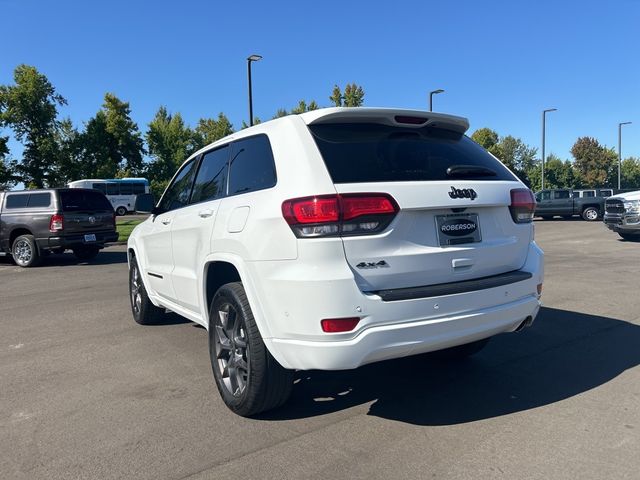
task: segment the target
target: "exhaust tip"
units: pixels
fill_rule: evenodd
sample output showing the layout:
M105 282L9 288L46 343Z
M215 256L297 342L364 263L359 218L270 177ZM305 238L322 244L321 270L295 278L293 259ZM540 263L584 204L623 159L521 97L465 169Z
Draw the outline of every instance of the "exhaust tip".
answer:
M515 332L519 332L523 330L524 328L529 327L533 324L533 317L531 316L527 316L522 322L515 330Z

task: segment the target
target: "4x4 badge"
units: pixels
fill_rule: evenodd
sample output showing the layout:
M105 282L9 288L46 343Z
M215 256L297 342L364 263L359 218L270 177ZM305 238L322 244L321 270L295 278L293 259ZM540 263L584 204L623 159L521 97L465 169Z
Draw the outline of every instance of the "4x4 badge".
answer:
M473 201L477 196L476 190L470 189L457 189L452 186L449 195L452 199L461 198L468 198Z

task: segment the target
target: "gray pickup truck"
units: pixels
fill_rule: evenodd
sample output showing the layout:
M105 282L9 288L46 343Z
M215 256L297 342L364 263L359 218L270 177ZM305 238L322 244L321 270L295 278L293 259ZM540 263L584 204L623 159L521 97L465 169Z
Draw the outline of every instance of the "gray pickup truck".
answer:
M62 253L70 248L80 260L85 261L94 258L107 242L117 241L118 237L115 227L115 213L110 203L102 193L89 189L62 189L55 189L0 192L0 256L11 255L18 266L25 267L36 266L42 257L52 253Z
M535 215L549 220L555 216L561 216L564 218L570 218L579 214L585 220L590 221L594 221L601 217L604 212L605 197L613 194L612 189L579 190L567 189L555 189L551 190L543 190L536 193L536 204Z

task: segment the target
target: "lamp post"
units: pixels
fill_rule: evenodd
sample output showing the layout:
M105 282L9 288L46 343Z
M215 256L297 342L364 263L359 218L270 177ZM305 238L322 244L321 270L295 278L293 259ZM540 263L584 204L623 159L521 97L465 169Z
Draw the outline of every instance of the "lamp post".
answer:
M433 97L434 94L438 94L443 93L446 91L442 89L436 89L438 90L431 91L429 94L429 111L433 111L432 107Z
M622 189L621 188L621 164L622 160L621 149L621 138L622 126L625 125L631 124L633 122L622 122L618 124L618 190Z
M545 157L545 153L546 119L546 113L556 111L556 107L551 109L547 109L543 110L542 115L542 164L541 185L541 189L544 190L544 175Z
M262 59L262 56L254 54L248 57L247 60L248 84L248 89L249 111L249 126L253 126L253 115L252 94L252 88L251 65L252 62L256 62Z

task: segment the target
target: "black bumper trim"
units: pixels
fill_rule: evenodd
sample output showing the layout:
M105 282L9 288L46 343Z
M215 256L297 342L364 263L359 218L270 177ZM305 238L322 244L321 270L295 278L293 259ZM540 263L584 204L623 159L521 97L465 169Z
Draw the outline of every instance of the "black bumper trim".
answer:
M416 287L383 290L371 292L380 296L383 301L393 301L428 298L464 293L498 287L527 280L533 277L532 273L523 271L513 271L497 275L470 280L433 285Z
M106 243L118 241L119 235L117 231L105 231L101 232L86 232L86 234L96 234L96 242L84 242L84 234L74 234L62 236L55 236L35 239L39 248L44 249L71 248L83 245L96 245L102 247Z

